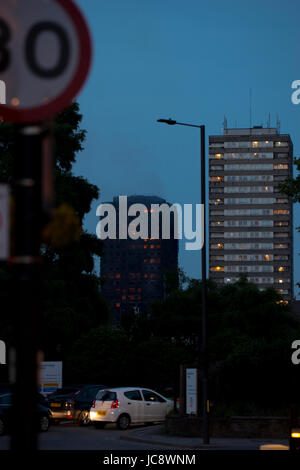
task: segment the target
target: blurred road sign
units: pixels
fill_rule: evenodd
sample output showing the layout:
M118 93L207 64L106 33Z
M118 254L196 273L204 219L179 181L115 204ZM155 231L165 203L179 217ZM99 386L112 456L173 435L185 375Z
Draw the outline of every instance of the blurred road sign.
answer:
M8 2L1 2L0 9L0 80L6 84L6 105L0 104L0 114L5 120L18 123L37 122L53 116L66 107L76 95L86 79L90 65L91 53L91 43L89 31L83 16L72 0L15 0Z
M55 391L59 388L62 388L62 361L47 361L45 362L41 362L40 367L40 392L44 395L50 394Z
M197 413L197 395L198 397L197 390L197 369L195 368L187 368L186 371L186 414L192 414L196 415Z
M9 256L9 189L8 185L0 184L0 260L6 260Z
M4 81L0 80L0 104L6 104L6 86Z

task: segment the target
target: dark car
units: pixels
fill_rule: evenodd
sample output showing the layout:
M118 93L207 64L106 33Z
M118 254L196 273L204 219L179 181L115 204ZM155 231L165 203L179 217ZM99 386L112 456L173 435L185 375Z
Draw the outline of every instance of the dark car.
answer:
M12 397L11 393L8 393L0 395L0 436L5 434L11 431L12 425ZM36 418L36 427L38 431L43 432L48 431L50 425L51 417L51 412L49 408L38 403L37 405Z
M57 422L65 420L70 420L75 421L80 425L86 425L90 424L89 411L96 396L99 390L107 388L107 386L99 384L91 384L89 385L76 385L64 387L49 395L48 395L47 399L52 415L53 420Z

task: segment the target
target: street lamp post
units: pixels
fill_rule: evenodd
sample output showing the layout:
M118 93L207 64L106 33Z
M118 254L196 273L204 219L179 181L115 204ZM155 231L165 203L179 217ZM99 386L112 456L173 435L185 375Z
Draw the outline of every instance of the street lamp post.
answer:
M202 249L202 329L202 342L201 349L203 369L202 386L203 422L203 444L209 444L209 426L208 378L207 340L206 309L207 288L206 269L206 184L205 161L205 125L198 125L178 122L171 119L158 119L157 122L164 123L170 125L178 125L192 127L200 129L200 159L201 181L201 203L203 208L204 222L204 237ZM199 362L199 355L198 357L198 364Z

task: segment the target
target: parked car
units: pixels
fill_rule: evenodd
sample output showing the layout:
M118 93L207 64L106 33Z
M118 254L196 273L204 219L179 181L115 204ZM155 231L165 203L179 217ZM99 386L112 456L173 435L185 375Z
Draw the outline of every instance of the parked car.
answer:
M173 403L160 394L149 389L136 387L111 388L99 391L90 411L90 419L95 426L102 429L106 423L116 423L119 429L126 430L131 423L151 423L164 421L167 414L173 407Z
M51 410L53 419L57 422L64 420L75 420L80 425L86 425L90 424L89 411L96 396L99 391L107 386L99 384L93 384L91 385L80 385L68 386L58 390L47 397L47 400Z
M0 436L5 434L11 431L12 427L12 397L11 393L8 393L0 395ZM36 426L38 431L43 432L48 431L50 425L51 417L51 411L46 407L39 403L37 404L36 419Z

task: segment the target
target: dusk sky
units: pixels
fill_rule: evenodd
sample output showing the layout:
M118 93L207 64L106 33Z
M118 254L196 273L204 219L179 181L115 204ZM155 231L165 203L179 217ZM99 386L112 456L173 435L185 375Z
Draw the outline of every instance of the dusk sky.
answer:
M139 194L160 196L173 203L200 203L200 135L197 129L155 123L158 118L171 118L181 122L206 125L206 147L208 156L208 136L222 133L223 119L226 114L229 127L249 127L249 89L252 89L252 125L267 125L268 114L271 113L271 127L275 127L277 113L281 123L281 132L290 134L294 144L294 156L300 155L300 106L291 103L292 81L300 79L300 28L299 24L300 4L298 0L234 0L188 1L170 0L77 0L90 26L94 45L92 69L88 80L79 97L81 111L84 117L82 125L88 132L84 151L78 157L75 173L83 176L101 189L100 199L94 203L90 214L86 218L86 228L95 234L97 224L96 207L102 202L113 200L113 196ZM181 242L179 258L180 265L189 277L201 278L200 252L185 251ZM299 256L299 234L295 231L295 282L300 281ZM300 212L297 204L294 209L294 226L300 226Z

